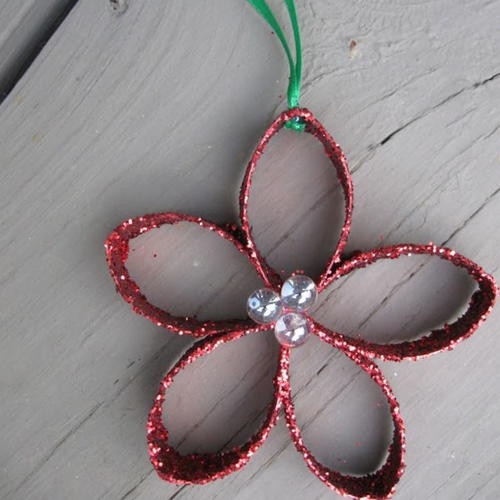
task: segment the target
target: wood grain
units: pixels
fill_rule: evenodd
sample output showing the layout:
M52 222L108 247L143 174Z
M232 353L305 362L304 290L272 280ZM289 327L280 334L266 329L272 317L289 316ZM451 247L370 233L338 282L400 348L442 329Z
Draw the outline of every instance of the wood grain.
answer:
M196 7L177 0L130 1L127 11L116 16L102 0L79 1L0 107L2 233L0 237L2 334L0 338L0 497L11 500L124 499L327 499L335 496L309 473L293 447L282 422L245 470L205 487L178 487L160 482L150 470L143 433L146 416L161 376L191 341L160 330L135 314L116 295L105 264L102 243L110 229L126 218L157 211L181 211L223 223L236 220L236 194L247 158L262 132L285 103L286 63L275 38L245 2L198 0ZM418 2L407 0L343 1L307 0L297 6L303 28L305 71L302 105L310 107L343 147L353 171L356 207L349 250L405 241L448 244L499 276L500 155L500 66L499 1L483 0ZM497 396L499 314L497 310L479 332L456 350L416 363L382 363L400 401L408 432L408 469L398 490L398 499L496 499L500 484L500 403ZM274 139L257 175L251 198L251 214L258 243L275 266L286 271L302 268L314 274L334 243L342 216L338 188L314 139L286 131ZM322 321L338 330L385 340L408 338L459 313L472 289L470 283L446 264L411 258L361 271L327 291L317 307ZM360 473L377 465L387 445L388 420L378 392L353 365L313 339L294 354L292 376L298 411L308 444L332 467ZM173 412L167 418L183 451L213 448L244 437L255 426L267 398L275 355L271 336L263 335L224 347L186 372L172 389ZM208 317L241 314L247 292L258 283L233 250L208 235L178 227L136 239L131 265L134 275L160 304Z
M16 0L15 2L7 0L0 0L0 102L10 91L25 70L36 56L58 25L75 2L75 0Z

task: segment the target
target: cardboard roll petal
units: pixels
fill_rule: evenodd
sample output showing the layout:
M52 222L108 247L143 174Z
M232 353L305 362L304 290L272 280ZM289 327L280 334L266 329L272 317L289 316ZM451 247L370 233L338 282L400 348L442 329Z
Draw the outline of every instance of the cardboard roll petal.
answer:
M377 357L384 360L399 361L406 359L416 360L438 352L452 349L460 342L471 336L490 313L496 301L498 290L494 278L483 270L480 266L452 249L430 243L426 245L404 244L381 248L357 253L351 258L343 262L328 279L327 286L336 280L358 269L364 268L380 260L388 259L393 260L404 256L421 255L426 255L444 260L461 269L465 270L472 280L476 282L478 287L469 300L468 308L459 318L413 340L383 344L368 341L361 338L354 338L335 333L316 322L316 329L321 331L321 335L327 336L333 339L340 339L350 344L351 348L360 352L369 357Z
M355 475L343 474L321 463L306 446L296 416L289 385L283 396L283 403L287 426L296 448L302 455L309 469L324 483L338 494L357 498L376 499L390 497L394 492L397 484L405 469L404 459L405 453L405 429L398 402L389 384L376 364L358 351L352 350L350 345L344 341L336 342L329 338L321 335L321 331L314 331L322 340L337 348L357 365L379 386L387 401L393 424L392 442L389 447L384 463L375 472L364 475Z
M324 148L325 153L332 165L332 174L337 176L344 196L344 219L338 243L332 254L324 265L322 273L316 282L319 292L323 289L336 264L340 263L342 252L347 242L351 226L353 205L353 190L352 181L345 156L338 145L323 126L314 116L310 110L295 108L281 113L264 134L258 144L251 158L246 170L239 198L241 226L246 238L246 244L258 272L268 287L279 290L282 284L282 279L279 273L270 266L259 250L253 237L251 220L249 219L248 206L253 177L259 165L259 160L265 152L269 141L291 120L299 120L304 126L304 131L310 134L320 141Z
M117 290L126 302L130 304L135 312L149 319L157 325L179 334L187 334L196 337L202 337L232 330L254 329L258 327L250 320L238 319L214 321L202 321L190 316L176 316L152 304L142 292L138 284L132 279L126 265L129 253L129 242L140 235L164 225L169 225L181 223L192 223L213 232L233 244L239 252L248 257L246 249L238 239L227 230L201 218L178 213L163 213L161 214L151 214L126 220L116 228L108 237L105 243L106 256L111 275L116 285Z
M242 330L216 335L199 341L187 351L162 380L159 391L149 415L147 427L147 437L151 462L160 477L164 480L178 484L203 484L223 477L242 468L265 441L278 418L282 402L283 385L288 378L288 365L289 351L283 348L280 351L277 369L274 379L274 396L268 406L267 413L255 434L245 444L217 453L194 453L186 455L181 454L169 444L169 433L163 421L163 414L168 411L168 398L166 393L180 371L200 358L207 355L225 343L234 341L244 336L256 332Z

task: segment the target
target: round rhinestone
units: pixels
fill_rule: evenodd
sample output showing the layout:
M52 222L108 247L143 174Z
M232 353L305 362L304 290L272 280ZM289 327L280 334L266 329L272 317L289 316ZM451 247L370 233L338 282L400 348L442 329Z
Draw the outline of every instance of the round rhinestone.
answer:
M307 318L303 315L295 312L291 312L283 315L276 321L275 328L275 336L280 344L287 347L296 347L304 343L307 339L310 333L309 323Z
M281 314L282 310L282 303L278 294L272 290L264 288L265 289L260 289L252 293L248 299L247 304L247 311L250 318L260 324L266 324L275 322Z
M287 279L284 283L281 290L281 297L284 307L292 311L301 312L305 311L313 305L317 297L317 289L313 280L307 276L301 275L296 275Z

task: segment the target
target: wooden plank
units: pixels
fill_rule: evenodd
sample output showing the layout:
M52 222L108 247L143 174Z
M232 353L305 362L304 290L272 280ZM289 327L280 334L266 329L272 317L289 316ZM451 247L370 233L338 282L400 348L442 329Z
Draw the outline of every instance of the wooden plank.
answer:
M22 74L39 52L47 40L59 24L64 16L76 0L18 0L14 2L6 0L1 0L0 5L0 101L4 98Z
M119 221L148 212L176 210L227 223L236 217L235 195L248 154L275 113L282 108L287 66L273 36L243 1L200 2L196 10L179 1L131 2L124 15L116 16L99 0L78 3L0 108L0 150L3 161L1 261L2 335L0 339L0 376L4 404L0 406L0 495L5 499L266 498L329 498L333 495L309 473L290 444L284 424L279 424L263 448L243 471L203 488L179 487L160 482L152 472L144 448L144 421L160 377L191 341L164 332L135 314L114 294L103 257L102 241ZM500 54L497 50L500 3L480 0L427 2L377 0L369 10L364 2L338 5L316 0L299 5L305 43L305 90L303 100L343 146L354 173L356 209L349 249L405 241L447 243L498 275L497 213L500 207L499 122L493 106L500 99ZM382 364L400 400L408 429L408 470L399 487L399 498L493 498L498 486L499 404L495 396L497 332L500 322L497 310L477 335L456 350L418 363ZM340 199L325 159L313 139L285 131L272 143L256 179L250 206L258 242L279 269L317 271L341 219ZM293 381L300 421L305 423L307 443L330 465L357 472L372 467L383 454L388 424L376 390L341 356L313 340L294 354ZM383 339L407 337L456 313L470 291L470 284L447 266L412 258L395 265L376 265L339 284L317 307L322 321L338 330ZM249 432L267 399L274 360L272 336L263 336L225 347L180 378L171 395L176 404L168 419L183 450L210 449ZM138 238L130 265L134 274L157 303L207 316L241 314L248 291L256 285L251 273L229 246L181 226Z

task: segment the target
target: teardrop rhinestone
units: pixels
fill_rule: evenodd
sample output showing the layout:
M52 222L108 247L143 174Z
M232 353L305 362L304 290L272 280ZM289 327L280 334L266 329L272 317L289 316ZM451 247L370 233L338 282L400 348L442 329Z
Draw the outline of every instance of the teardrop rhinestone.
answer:
M294 275L286 280L283 285L281 291L281 297L284 307L287 309L298 312L303 312L309 309L314 303L317 297L317 289L313 280L307 276L303 275Z
M278 294L270 289L265 288L254 291L247 300L247 313L251 319L260 324L266 324L275 322L281 314L282 310L282 302Z

